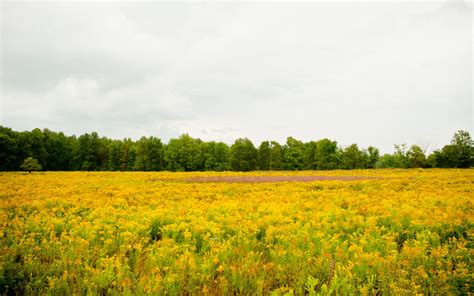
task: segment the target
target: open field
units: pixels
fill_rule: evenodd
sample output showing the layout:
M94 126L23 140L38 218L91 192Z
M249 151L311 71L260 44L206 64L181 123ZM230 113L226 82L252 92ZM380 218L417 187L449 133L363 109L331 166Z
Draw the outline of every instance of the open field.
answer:
M473 292L474 169L390 170L228 173L92 172L0 173L1 228L0 232L1 264L0 293L37 294L207 294L214 295L243 294L247 295L264 294L364 294L467 294Z

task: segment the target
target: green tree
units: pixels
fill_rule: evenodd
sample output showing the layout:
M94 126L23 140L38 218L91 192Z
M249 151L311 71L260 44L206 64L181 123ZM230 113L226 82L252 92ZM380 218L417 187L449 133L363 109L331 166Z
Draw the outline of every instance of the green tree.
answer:
M339 162L337 154L337 141L332 141L328 139L323 139L315 142L316 148L314 154L314 158L313 162L318 170L325 170L334 169L338 167Z
M246 138L241 138L236 140L230 149L230 162L232 170L239 171L247 171L256 170L257 166L258 151L250 140Z
M296 139L292 137L288 137L285 145L283 148L283 168L289 170L301 170L305 168L305 146L303 142Z
M32 157L27 157L23 162L21 166L21 169L29 172L30 173L33 171L38 171L42 170L42 168L41 164L39 164L38 160Z
M278 170L282 169L283 157L283 153L281 145L275 141L263 141L260 145L258 151L258 163L257 165L259 170Z
M317 151L317 145L318 145L316 141L311 141L306 143L305 144L305 168L315 170L317 169L317 161L316 157Z
M395 168L407 168L409 167L408 156L408 151L407 146L404 142L403 144L398 144L394 145L395 150L394 155L394 160Z
M135 161L135 157L134 152L136 153L136 151L131 152L134 142L129 138L125 138L122 142L120 154L120 170L123 171L128 171L133 170Z
M257 165L259 170L269 170L270 168L271 150L270 145L270 141L263 141L260 145L258 149L258 165Z
M474 165L474 142L470 135L467 131L460 130L456 132L451 141L451 144L454 148L450 157L454 160L454 167L461 168L468 168Z
M217 142L214 147L213 150L213 157L216 162L215 167L216 171L221 171L230 170L230 147L225 143L221 142Z
M402 144L398 145L399 144L395 145L394 144L395 152L392 154L385 154L379 158L379 159L376 164L376 168L405 168L409 167L409 155L406 144Z
M393 154L390 154L386 153L388 154L383 154L379 159L376 164L376 168L394 168L399 167L400 164L399 157L398 157Z
M427 166L427 162L425 154L422 149L422 148L416 145L412 145L410 149L407 152L407 159L408 167L413 168L422 168Z
M367 167L368 159L368 155L359 149L357 144L352 144L341 151L341 167L344 169L362 169Z
M433 151L433 153L429 154L427 158L426 159L426 167L433 168L437 167L437 156L436 154L440 152L438 151Z
M435 151L434 153L436 157L436 161L437 167L446 168L451 168L456 167L457 163L457 150L455 146L453 145L445 145L440 152Z
M19 133L9 128L4 127L0 125L0 170L5 171L17 170L21 164L21 161L25 158L19 158L21 150L19 146L20 144L18 139Z
M108 170L115 171L117 171L121 169L121 164L122 142L118 140L114 140L109 143L108 160L109 161Z
M210 142L205 142L201 143L201 154L203 158L203 169L207 171L224 171L230 168L229 160L229 156L230 150L226 143L220 142L216 142L212 141Z
M155 137L143 137L138 141L136 143L136 158L134 162L134 169L141 171L159 171L164 169L164 147L160 139Z
M100 165L99 161L100 159L101 149L100 138L96 132L92 132L91 134L85 133L77 138L78 144L76 148L74 160L77 169L81 170L90 171L94 171L99 169Z
M98 143L99 147L97 156L96 160L97 166L97 170L104 171L108 170L109 164L109 148L110 142L114 141L105 137L103 137L98 139Z
M283 161L283 151L282 147L279 143L275 141L271 141L270 144L270 153L269 166L269 170L280 170L282 169Z
M20 159L24 159L30 156L38 160L38 161L44 168L46 163L48 153L44 145L45 140L43 134L41 130L35 127L31 132L27 131L19 133L18 144L19 148L18 155Z
M46 170L60 171L58 170L66 171L71 169L72 151L72 145L71 139L67 137L61 132L54 132L47 129L43 129L44 140L44 147L46 150L46 155L43 168Z
M459 130L461 131L456 132L452 139L450 144L444 146L441 151L437 150L432 153L429 157L429 162L431 166L439 167L444 168L452 167L459 168L468 168L474 166L474 142L471 138L470 134L466 131Z
M179 138L175 139L171 139L166 147L165 153L164 157L167 165L168 170L175 171L191 171L202 170L204 167L204 159L201 153L201 145L202 141L198 139L195 139L186 134L182 134Z
M378 161L380 157L380 154L378 149L372 146L369 146L367 149L367 167L370 168L375 168Z

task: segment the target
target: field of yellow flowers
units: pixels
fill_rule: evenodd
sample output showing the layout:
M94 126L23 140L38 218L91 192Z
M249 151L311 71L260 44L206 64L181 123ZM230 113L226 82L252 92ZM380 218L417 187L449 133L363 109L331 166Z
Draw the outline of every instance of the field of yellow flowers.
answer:
M473 294L474 170L421 170L367 170L363 171L215 173L99 172L0 173L0 249L0 294L100 295L111 294L229 295L297 295L360 294L364 295ZM217 182L216 178L224 176L261 176L357 176L362 179L351 178L304 182ZM210 182L200 182L208 177L213 177Z

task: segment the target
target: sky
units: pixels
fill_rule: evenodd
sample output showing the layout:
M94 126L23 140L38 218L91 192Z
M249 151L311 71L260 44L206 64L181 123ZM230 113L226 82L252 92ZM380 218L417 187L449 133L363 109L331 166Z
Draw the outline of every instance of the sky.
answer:
M392 152L394 144L416 144L431 150L447 145L456 130L467 130L473 135L473 71L472 48L473 7L471 2L451 0L438 2L353 2L189 2L175 3L153 2L1 2L0 124L21 131L36 128L48 128L68 135L96 131L102 136L120 139L126 137L156 136L166 141L183 133L205 140L223 141L230 144L239 137L247 137L257 145L264 140L275 140L284 143L288 135L304 141L330 138L345 146L356 143L361 147L376 146L383 152Z

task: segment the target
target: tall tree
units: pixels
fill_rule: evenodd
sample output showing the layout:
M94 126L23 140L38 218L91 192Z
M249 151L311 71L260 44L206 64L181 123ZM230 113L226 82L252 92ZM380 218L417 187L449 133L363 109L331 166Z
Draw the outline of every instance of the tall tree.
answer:
M4 171L17 170L21 164L22 158L21 161L19 157L20 151L18 137L19 137L18 132L12 130L12 129L0 126L0 170Z
M134 170L145 171L159 171L164 169L164 148L161 140L155 137L142 137L136 144L136 157L134 165Z
M283 151L282 147L279 143L275 141L271 141L270 144L270 155L269 166L269 170L281 170L283 165Z
M230 149L230 161L232 170L239 171L247 171L256 170L257 166L258 151L250 140L246 138L241 138L236 140Z
M456 132L451 141L451 144L454 148L454 153L453 157L454 161L454 166L460 168L468 168L474 165L474 142L470 135L467 131L460 130Z
M132 155L133 151L131 154L131 149L134 143L133 142L130 138L125 138L122 142L120 154L120 170L123 171L133 170L134 166L135 159L135 155Z
M46 150L47 154L45 164L43 168L46 170L52 170L56 171L61 170L69 170L71 165L72 153L72 147L70 139L61 132L54 132L47 129L43 129L44 141L44 146Z
M23 159L27 157L32 157L38 160L39 164L44 167L45 167L47 160L48 153L44 145L45 141L45 137L40 129L36 128L29 132L28 131L20 133L19 142L21 148L20 157Z
M402 143L404 144L398 144L394 145L395 150L394 155L394 164L396 168L405 168L409 167L408 156L408 149L406 143Z
M122 142L118 140L114 140L109 143L109 149L108 162L109 162L108 166L108 170L115 171L117 171L121 169L121 164Z
M367 167L370 168L375 168L378 161L379 161L380 155L379 150L376 148L372 146L369 146L367 149L367 158L368 156L367 163Z
M263 141L260 145L258 151L258 166L257 164L259 170L281 170L283 165L283 151L282 147L278 142L274 141Z
M261 170L270 170L271 156L271 154L270 141L263 141L260 145L258 149L258 169Z
M194 139L186 134L182 134L179 138L175 139L171 139L166 147L164 159L165 158L167 165L168 170L175 171L192 171L199 170L203 168L203 158L201 154L201 146L200 148L201 141Z
M209 142L205 142L201 143L201 155L203 159L203 170L210 171L224 171L230 169L229 158L230 150L226 143L220 142L216 142L213 141Z
M359 149L357 144L353 144L343 149L341 153L342 157L341 162L341 168L346 169L362 169L367 167L368 159L368 155Z
M90 171L99 170L101 165L102 164L98 161L102 158L100 157L101 147L100 138L96 132L92 132L91 134L86 133L86 134L79 136L78 141L77 149L75 153L75 160L74 160L77 164L77 169L82 170Z
M292 137L288 137L285 145L283 148L283 165L284 169L291 170L300 170L304 169L305 161L305 146L303 142L296 139Z
M416 145L412 145L408 151L407 154L407 159L408 167L413 168L422 168L427 166L427 162L426 157L421 147L420 147Z
M324 170L333 169L337 168L339 161L337 155L337 141L332 141L328 139L323 139L316 142L316 149L314 155L314 163L316 164L316 168L320 170Z

